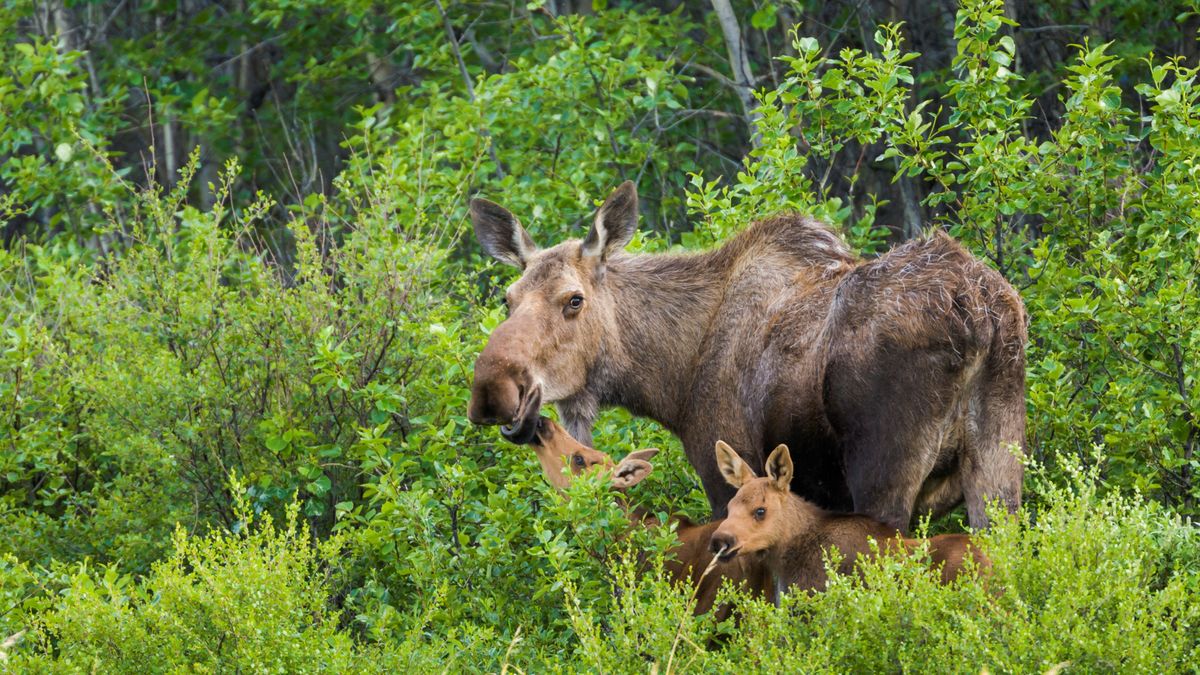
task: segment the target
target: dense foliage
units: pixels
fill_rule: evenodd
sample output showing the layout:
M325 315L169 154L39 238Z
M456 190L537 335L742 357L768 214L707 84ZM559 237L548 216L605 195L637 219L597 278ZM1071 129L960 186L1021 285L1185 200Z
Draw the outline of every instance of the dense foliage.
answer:
M939 21L881 24L871 2L828 16L793 2L735 4L745 42L728 45L714 14L671 3L394 3L387 6L264 2L178 3L7 4L0 19L0 211L6 240L0 259L0 650L13 668L49 671L396 670L400 668L641 671L846 670L1194 670L1200 667L1200 536L1188 518L1200 514L1200 288L1200 94L1196 81L1194 16L1133 2L1104 17L1052 4L969 0ZM630 248L646 252L713 247L761 215L793 209L825 218L867 256L930 228L948 229L1019 287L1029 309L1029 492L1023 513L983 535L995 576L940 588L916 561L883 561L813 597L791 596L779 609L741 597L739 626L691 617L687 589L672 589L659 572L670 529L627 531L625 510L602 480L579 481L565 498L546 486L531 453L464 419L472 360L503 315L497 294L513 273L483 260L464 223L467 198L476 192L505 203L543 243L581 234L595 202L624 177L640 183L644 227ZM674 437L617 409L602 417L595 444L615 455L657 445L654 474L630 495L642 507L706 518L707 503ZM1099 39L1068 49L1013 20L1093 25ZM761 76L748 106L726 50L742 49Z

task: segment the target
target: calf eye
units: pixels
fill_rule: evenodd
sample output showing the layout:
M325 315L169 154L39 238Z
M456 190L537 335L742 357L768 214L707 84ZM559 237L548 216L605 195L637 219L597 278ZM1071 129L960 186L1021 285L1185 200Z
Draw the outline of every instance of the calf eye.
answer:
M580 455L577 454L573 456L573 461L576 467L582 468L585 466L585 462L584 458Z
M576 310L582 306L584 299L582 295L575 294L571 297L568 303L569 308Z
M758 507L753 513L755 519L760 520L764 518L766 513L766 509L762 507Z

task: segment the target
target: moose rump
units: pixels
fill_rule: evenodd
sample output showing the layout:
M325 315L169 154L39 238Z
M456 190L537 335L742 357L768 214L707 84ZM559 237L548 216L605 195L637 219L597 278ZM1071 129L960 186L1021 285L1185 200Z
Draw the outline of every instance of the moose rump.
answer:
M567 431L586 445L600 409L614 404L656 420L680 437L718 519L735 491L722 479L711 450L718 439L728 441L756 472L762 469L767 451L779 444L789 445L796 466L791 489L826 508L863 513L907 533L914 511L941 513L965 501L971 526L986 526L985 501L996 498L1013 510L1020 502L1022 467L1013 449L1024 445L1024 310L1017 292L999 275L941 232L905 244L869 262L856 257L827 226L800 215L784 215L756 222L715 250L694 254L628 254L623 250L637 227L637 196L633 183L625 182L601 205L585 238L539 249L512 213L486 200L472 200L471 216L478 239L490 255L523 271L505 293L510 317L496 328L476 363L469 418L479 424L501 424L505 435L518 443L531 440L542 402L556 402Z
M1025 441L1024 367L1025 315L1019 296L999 274L980 263L949 237L939 232L930 237L910 242L875 260L861 263L823 283L802 286L781 300L779 310L771 317L754 378L767 382L762 437L754 439L763 449L786 443L799 470L793 477L792 490L836 511L861 511L906 532L912 512L942 514L965 500L971 525L986 525L986 500L997 499L1012 511L1019 505L1022 475L1018 453Z

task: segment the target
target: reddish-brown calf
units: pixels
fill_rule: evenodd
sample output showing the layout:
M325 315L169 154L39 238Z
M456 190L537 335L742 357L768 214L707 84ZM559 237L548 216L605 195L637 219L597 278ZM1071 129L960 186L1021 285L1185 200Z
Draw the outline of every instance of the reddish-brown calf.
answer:
M718 590L725 581L743 585L758 597L771 598L773 588L770 576L762 562L749 558L743 558L717 568L704 575L714 557L709 548L709 541L722 521L697 524L677 515L671 519L677 524L676 533L680 543L670 551L673 556L664 566L675 583L688 582L695 590L695 614L704 614L713 608ZM580 444L554 421L543 417L538 422L535 449L547 481L556 488L565 489L574 477L592 470L609 471L614 489L624 490L638 483L651 473L652 467L648 460L658 453L657 449L640 450L631 453L619 462L615 462L607 454ZM636 509L630 512L631 524L645 526L659 524L655 517ZM722 604L714 611L718 622L727 619L732 608Z
M773 576L777 596L793 588L812 591L823 590L827 580L823 557L825 549L836 547L843 557L838 573L849 574L854 572L857 556L875 556L869 540L874 539L885 553L904 554L925 545L926 540L902 538L896 529L864 515L830 513L789 491L793 465L787 446L779 445L766 462L766 477L759 478L733 449L721 441L716 445L717 464L725 479L738 490L729 504L729 515L713 534L709 549L722 561L761 560ZM978 570L986 572L990 565L988 560L966 534L937 535L927 540L932 564L939 567L943 584L958 578L968 555L974 559Z

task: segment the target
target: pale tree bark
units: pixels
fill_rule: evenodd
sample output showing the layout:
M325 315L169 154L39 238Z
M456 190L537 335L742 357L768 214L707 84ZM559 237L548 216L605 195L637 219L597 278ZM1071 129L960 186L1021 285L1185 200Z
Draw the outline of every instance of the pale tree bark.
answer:
M160 178L165 187L170 188L175 183L177 165L176 158L176 141L172 119L166 106L160 106L162 145L161 158L164 162L163 169L163 174ZM155 17L155 31L160 43L165 43L164 18L161 13ZM160 157L156 156L156 163Z
M381 102L388 105L392 105L396 102L395 89L398 78L395 69L387 57L381 57L373 51L367 51L366 56L369 76L376 89Z
M725 40L735 90L742 105L745 117L750 133L750 140L752 147L758 147L761 142L761 132L758 126L762 116L755 111L759 104L753 94L754 79L738 21L728 0L711 0Z
M72 51L78 51L83 53L83 62L89 76L89 82L92 97L99 97L102 93L91 49L85 38L84 32L71 9L67 7L64 0L54 0L51 4L51 14L53 18L58 41L58 48L61 53ZM92 106L93 102L90 98L87 105Z
M918 193L919 187L914 179L901 172L899 158L893 158L893 169L895 173L895 180L899 193L900 210L902 219L901 234L904 241L916 238L924 232L924 217ZM869 1L860 3L858 7L858 19L861 38L866 51L877 58L882 58L881 50L874 40L874 29L879 23L874 7ZM897 22L896 13L898 9L895 4L889 4L892 22Z
M64 0L55 0L51 5L51 12L58 40L59 52L78 51L80 37L78 27L70 9L66 7Z

